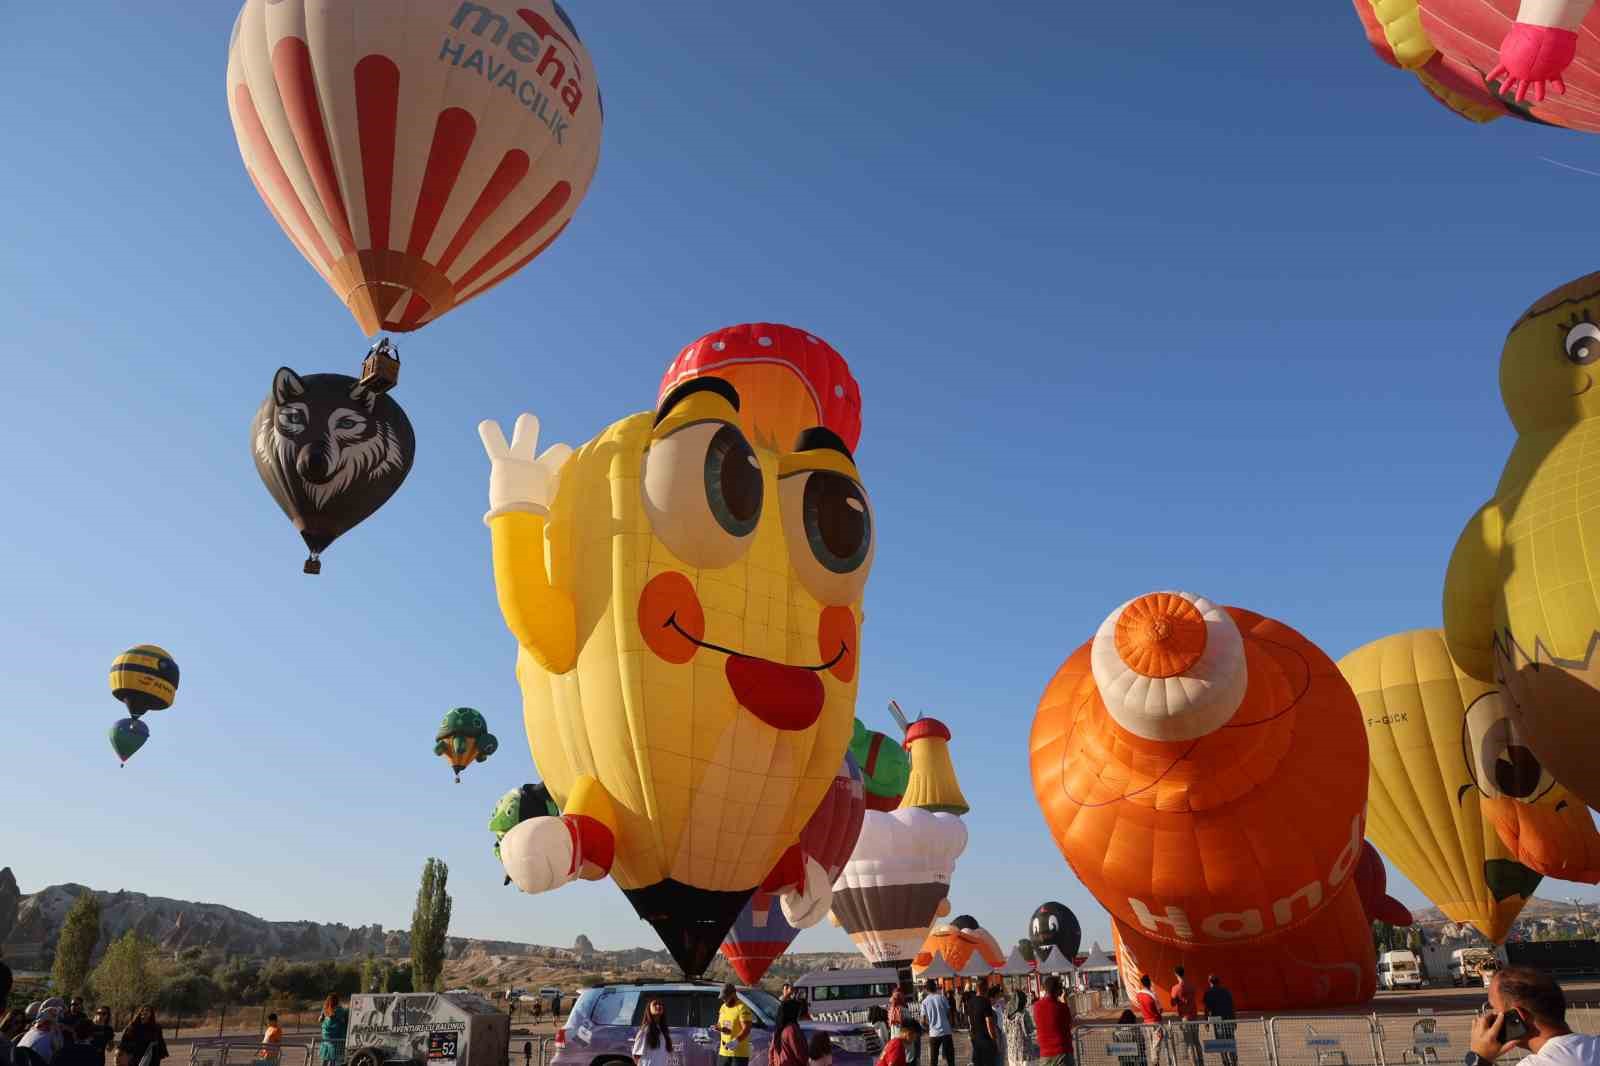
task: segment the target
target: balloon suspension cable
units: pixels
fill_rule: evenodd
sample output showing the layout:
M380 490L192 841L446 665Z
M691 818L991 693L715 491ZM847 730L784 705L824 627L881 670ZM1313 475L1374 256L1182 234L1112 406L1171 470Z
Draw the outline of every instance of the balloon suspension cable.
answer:
M310 575L317 575L321 573L321 564L318 552L311 552L308 556L303 565L303 573Z

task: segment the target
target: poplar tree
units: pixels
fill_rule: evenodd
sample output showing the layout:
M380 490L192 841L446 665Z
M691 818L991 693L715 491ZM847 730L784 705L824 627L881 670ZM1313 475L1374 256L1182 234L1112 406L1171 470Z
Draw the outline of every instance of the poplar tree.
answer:
M443 967L451 910L451 898L446 890L448 867L442 860L428 858L424 864L411 927L411 951L413 980L416 991L436 991Z
M87 890L79 894L67 912L57 943L52 970L52 985L57 994L64 997L82 993L89 974L91 960L100 936L101 907L98 899L93 891Z

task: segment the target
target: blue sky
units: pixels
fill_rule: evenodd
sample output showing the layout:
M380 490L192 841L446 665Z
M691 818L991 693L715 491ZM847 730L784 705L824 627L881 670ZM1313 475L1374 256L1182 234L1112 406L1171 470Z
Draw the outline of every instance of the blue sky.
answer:
M1444 561L1462 523L1491 490L1513 439L1495 388L1499 343L1515 314L1556 283L1595 268L1588 217L1600 180L1539 159L1600 170L1593 139L1508 121L1480 128L1455 119L1371 54L1346 0L1227 9L1157 0L1132 21L1109 5L844 4L570 3L606 93L606 133L598 177L568 233L516 280L400 344L406 366L399 392L420 440L411 480L384 510L330 550L320 579L300 575L301 545L254 475L246 430L277 366L352 372L367 342L281 234L242 172L222 86L233 3L143 6L87 1L0 9L7 40L0 353L5 391L0 637L11 728L0 851L28 891L63 880L227 903L271 918L407 924L423 857L449 861L457 933L558 944L583 931L605 948L656 942L609 882L532 898L503 887L483 822L500 792L533 777L482 524L488 470L474 424L535 410L549 440L579 441L651 401L663 367L688 340L731 322L777 319L817 332L845 353L863 387L865 428L858 454L876 507L879 548L867 600L859 713L884 729L888 698L944 718L973 813L952 899L1008 941L1042 898L1062 898L1105 940L1108 923L1050 843L1027 780L1026 736L1043 683L1116 603L1154 588L1179 586L1284 619L1337 656L1381 634L1436 623ZM149 718L152 742L120 771L103 735L118 714L104 672L116 652L146 640L169 647L185 671L177 706ZM484 710L504 747L456 786L429 748L438 718L461 703ZM849 947L837 930L812 930L797 948Z

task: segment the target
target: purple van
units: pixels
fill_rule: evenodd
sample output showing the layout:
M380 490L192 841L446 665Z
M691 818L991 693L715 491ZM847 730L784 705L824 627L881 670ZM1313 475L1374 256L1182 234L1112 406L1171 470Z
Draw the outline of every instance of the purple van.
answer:
M558 1030L550 1066L631 1066L634 1039L650 999L662 999L673 1040L672 1066L715 1066L718 1049L716 1025L722 985L709 982L639 982L607 985L586 989L576 1002L563 1028ZM860 1024L805 1021L801 1023L808 1040L815 1033L826 1033L832 1045L834 1066L871 1066L881 1050L880 1036L872 1027ZM738 995L758 1018L751 1036L751 1066L766 1066L771 1038L781 1008L778 999L760 988L740 987Z

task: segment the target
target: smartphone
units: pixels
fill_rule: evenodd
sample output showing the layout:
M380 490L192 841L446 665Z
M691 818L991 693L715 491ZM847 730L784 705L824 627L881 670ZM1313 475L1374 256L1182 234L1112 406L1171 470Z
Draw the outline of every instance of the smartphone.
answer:
M1529 1036L1529 1030L1525 1020L1517 1009L1508 1009L1503 1016L1503 1024L1501 1032L1501 1038L1503 1042L1507 1042L1524 1039Z

